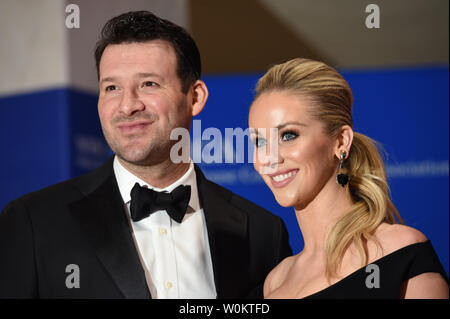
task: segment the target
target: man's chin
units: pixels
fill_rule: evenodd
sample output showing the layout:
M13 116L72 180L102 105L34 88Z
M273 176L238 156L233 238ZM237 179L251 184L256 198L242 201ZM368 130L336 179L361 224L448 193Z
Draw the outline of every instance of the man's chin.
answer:
M147 156L138 155L132 154L133 155L128 154L116 153L116 156L121 160L134 165L138 165L140 166L144 165L148 165L149 159Z
M115 153L117 157L121 160L134 165L141 166L148 166L155 165L161 162L160 158L163 152L155 150L140 150L142 149L134 150L129 149L125 152L119 151Z

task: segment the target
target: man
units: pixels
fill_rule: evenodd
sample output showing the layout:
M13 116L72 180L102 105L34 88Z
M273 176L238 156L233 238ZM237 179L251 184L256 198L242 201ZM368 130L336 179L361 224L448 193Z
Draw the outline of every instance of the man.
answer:
M261 297L264 278L282 259L291 254L287 232L282 220L250 202L207 180L193 163L174 163L170 157L171 147L177 142L170 139L171 130L179 127L189 129L192 117L200 113L208 97L207 86L200 79L201 69L199 52L193 40L184 29L149 12L140 11L123 14L110 20L104 27L95 52L100 88L98 109L104 135L115 156L100 168L88 174L27 195L10 203L0 215L0 297L127 298L228 298Z

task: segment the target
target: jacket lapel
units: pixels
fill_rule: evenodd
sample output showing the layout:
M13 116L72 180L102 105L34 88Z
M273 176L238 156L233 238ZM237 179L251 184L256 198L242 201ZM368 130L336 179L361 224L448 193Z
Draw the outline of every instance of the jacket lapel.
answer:
M249 256L249 251L247 235L247 214L231 204L230 201L232 193L229 191L207 180L197 165L195 166L200 202L205 214L215 282L218 298L237 298L245 296L249 288L244 285L248 282Z
M105 165L87 176L79 179L76 186L85 194L84 198L71 204L70 209L87 237L94 247L98 258L113 279L125 298L151 298L147 285L144 272L142 268L132 236L126 215L124 211L124 206L112 168L112 158Z

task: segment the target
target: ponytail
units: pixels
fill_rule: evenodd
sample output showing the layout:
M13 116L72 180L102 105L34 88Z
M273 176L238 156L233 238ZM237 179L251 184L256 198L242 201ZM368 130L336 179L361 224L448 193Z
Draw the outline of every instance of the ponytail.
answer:
M373 240L378 245L378 241L373 237L374 230L383 222L391 224L398 222L403 223L402 219L390 198L384 164L380 154L374 141L365 135L354 132L353 141L347 161L348 173L350 179L348 186L354 203L348 212L343 215L336 223L328 234L326 242L327 260L327 272L328 278L335 276L344 254L350 244L354 243L358 250L361 258L361 266L368 265L368 258L364 243L369 240Z

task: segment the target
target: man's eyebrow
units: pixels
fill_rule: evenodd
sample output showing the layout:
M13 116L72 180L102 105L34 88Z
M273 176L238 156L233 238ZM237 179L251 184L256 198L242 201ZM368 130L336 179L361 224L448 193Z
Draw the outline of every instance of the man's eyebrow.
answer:
M137 72L136 77L142 78L151 77L155 77L162 78L161 76L155 73L153 73L149 72L151 73L142 72L144 73L140 72L142 73L138 73Z
M155 73L151 73L142 72L135 74L134 78L135 77L140 78L155 77L162 78L161 76ZM107 82L114 82L118 80L118 78L113 76L108 76L110 77L106 77L102 79L101 79L100 83Z
M114 77L106 77L102 79L101 78L100 83L107 82L115 82L116 80L116 78Z

